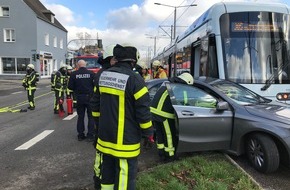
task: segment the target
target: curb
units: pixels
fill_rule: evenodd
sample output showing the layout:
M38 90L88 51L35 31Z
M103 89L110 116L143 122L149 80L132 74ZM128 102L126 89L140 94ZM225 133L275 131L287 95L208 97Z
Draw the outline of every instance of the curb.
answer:
M256 184L261 190L265 189L249 174L241 167L229 156L227 155L229 154L224 153L224 156L235 166L250 178L253 183Z

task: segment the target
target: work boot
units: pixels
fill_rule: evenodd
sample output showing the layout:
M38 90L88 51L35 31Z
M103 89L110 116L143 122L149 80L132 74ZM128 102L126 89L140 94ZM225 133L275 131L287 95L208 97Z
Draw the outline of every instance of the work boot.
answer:
M94 182L94 186L95 190L101 190L101 182L100 178L99 178L94 175L93 178Z
M86 137L84 134L79 134L78 137L78 141L82 141L87 138Z
M35 108L36 107L32 107L30 106L26 109L34 110Z
M92 135L87 135L86 140L88 142L94 142L95 141L95 137Z

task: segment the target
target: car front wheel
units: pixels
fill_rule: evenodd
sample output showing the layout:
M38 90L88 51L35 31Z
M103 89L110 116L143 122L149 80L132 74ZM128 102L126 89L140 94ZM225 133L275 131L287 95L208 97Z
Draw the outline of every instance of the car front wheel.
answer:
M273 172L277 170L279 166L280 158L279 154L278 149L275 143L269 136L262 134L253 134L248 138L246 146L246 150L247 156L252 166L258 171L264 173L269 173Z

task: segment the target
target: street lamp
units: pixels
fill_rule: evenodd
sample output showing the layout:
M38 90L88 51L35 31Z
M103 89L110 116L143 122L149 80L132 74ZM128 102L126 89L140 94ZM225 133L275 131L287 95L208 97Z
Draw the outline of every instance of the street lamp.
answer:
M179 6L175 6L159 3L154 3L155 5L159 5L169 7L174 8L174 27L173 25L174 30L172 39L175 39L176 35L176 12L177 8L184 7L198 6L196 5L198 4L183 5Z

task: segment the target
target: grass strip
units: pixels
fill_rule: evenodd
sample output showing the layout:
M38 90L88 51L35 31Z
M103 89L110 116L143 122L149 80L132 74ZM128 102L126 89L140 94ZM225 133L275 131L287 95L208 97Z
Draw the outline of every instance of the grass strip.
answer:
M170 189L179 190L251 190L261 190L261 188L255 183L242 171L235 166L221 153L205 153L196 155L188 157L182 157L180 160L160 165L142 172L138 172L136 190L166 190Z

